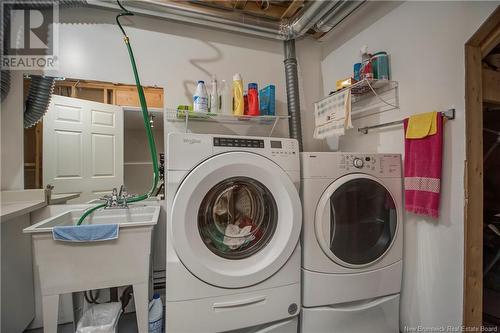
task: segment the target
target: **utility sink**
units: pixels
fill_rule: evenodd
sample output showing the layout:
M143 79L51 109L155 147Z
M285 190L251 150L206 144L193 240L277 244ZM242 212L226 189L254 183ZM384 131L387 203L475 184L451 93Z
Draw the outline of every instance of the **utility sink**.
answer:
M92 213L83 221L82 225L89 224L118 224L120 228L129 227L134 227L152 225L156 225L158 220L160 210L160 206L150 206L149 205L130 205L128 209L121 208L105 209L100 209ZM67 226L76 225L80 217L85 209L79 208L75 208L49 218L29 227L23 230L26 233L44 233L48 232L52 233L53 226Z
M68 211L51 217L24 229L24 233L32 234L33 244L33 250L37 265L35 273L39 275L42 297L44 333L52 333L57 331L57 322L59 295L73 292L121 286L132 285L134 290L134 296L139 332L144 333L148 332L148 310L151 249L153 228L157 224L160 212L160 206L137 203L129 205L129 208L109 209L100 209L92 213L84 220L83 224L119 224L119 238L112 240L89 242L75 242L57 241L53 239L52 230L54 226L66 226L75 225L85 209L93 205L68 205Z

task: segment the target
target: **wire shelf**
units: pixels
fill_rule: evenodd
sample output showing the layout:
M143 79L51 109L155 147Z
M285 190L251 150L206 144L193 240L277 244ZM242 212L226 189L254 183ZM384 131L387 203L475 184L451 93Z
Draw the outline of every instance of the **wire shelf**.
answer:
M337 94L344 93L346 89L351 90L351 115L352 119L356 119L392 110L399 110L399 105L398 82L390 80L373 80L364 79L350 86L334 92L331 92L325 99Z
M273 126L272 127L268 136L271 136L278 122L281 120L289 119L290 115L274 115L276 116L266 115L256 116L224 114L218 113L203 113L186 110L165 109L165 113L167 121L172 122L185 122L185 131L188 131L189 122L211 122L223 124L255 125L256 124Z

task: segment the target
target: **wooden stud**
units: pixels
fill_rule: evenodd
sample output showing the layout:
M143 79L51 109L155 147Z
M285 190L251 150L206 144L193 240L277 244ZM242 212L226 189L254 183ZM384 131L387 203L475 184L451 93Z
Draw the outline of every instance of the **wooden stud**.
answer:
M466 114L466 160L465 175L466 179L465 198L465 220L464 237L465 241L464 250L464 299L463 322L466 327L480 327L482 323L482 296L483 290L482 276L483 212L483 135L482 131L483 127L482 119L483 115L481 57L480 47L465 45L466 81L466 92L465 96Z
M482 69L482 87L483 101L487 103L496 104L500 104L500 72L487 69Z
M500 20L500 5L481 26L465 45L465 82L466 86L465 97L466 141L466 155L464 179L465 186L464 225L464 260L463 323L466 328L474 328L479 329L482 323L483 272L483 191L483 87L483 79L482 60L487 51L495 48L496 35L495 31Z
M490 16L480 27L469 40L466 44L472 46L476 46L480 47L482 45L482 49L486 49L484 43L488 38L488 37L498 24L500 21L500 6L498 6L494 12Z
M483 58L487 56L496 46L500 44L500 23L497 24L497 25L491 33L487 35L486 39L484 41L480 46L482 55ZM498 18L499 23L500 21L500 12L499 11Z
M247 5L247 0L236 0L232 3L234 3L234 8L240 10L241 10L245 9L246 3Z
M297 11L303 7L304 1L302 0L293 0L292 2L282 15L281 18L283 19L292 17Z

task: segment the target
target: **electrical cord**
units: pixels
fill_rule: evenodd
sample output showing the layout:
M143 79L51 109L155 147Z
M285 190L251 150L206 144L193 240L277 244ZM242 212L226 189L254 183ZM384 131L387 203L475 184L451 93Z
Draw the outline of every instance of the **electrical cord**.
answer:
M365 80L367 84L371 90L375 95L378 99L389 106L393 107L394 108L398 108L398 106L390 103L385 100L375 91L370 82L371 81L367 79Z
M100 292L100 290L96 290L96 294L94 298L94 296L92 290L88 290L90 291L85 291L83 292L85 300L90 304L99 304L98 300Z

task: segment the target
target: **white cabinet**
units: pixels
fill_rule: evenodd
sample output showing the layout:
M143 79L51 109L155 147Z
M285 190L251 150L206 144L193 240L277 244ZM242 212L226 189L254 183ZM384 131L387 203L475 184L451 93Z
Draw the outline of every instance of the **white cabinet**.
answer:
M22 233L22 230L30 225L30 221L29 214L25 214L9 220L1 222L1 315L1 332L21 332L27 327L34 317L34 303L32 251L31 237Z

